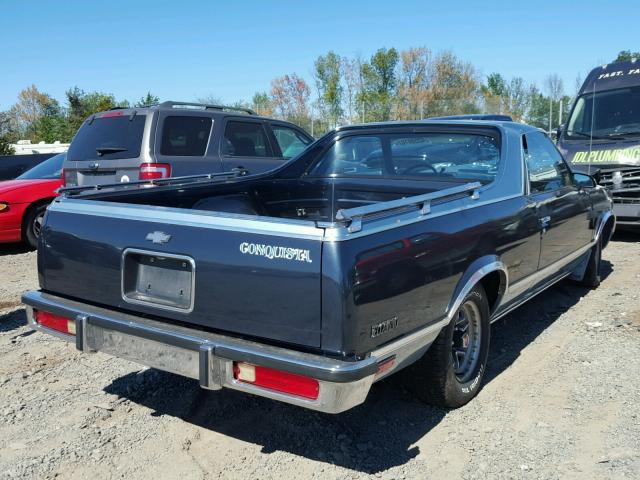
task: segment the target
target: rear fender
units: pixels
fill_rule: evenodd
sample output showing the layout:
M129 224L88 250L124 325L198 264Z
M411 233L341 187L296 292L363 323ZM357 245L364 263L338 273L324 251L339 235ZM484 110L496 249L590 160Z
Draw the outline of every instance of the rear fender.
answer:
M491 313L497 310L508 287L508 274L506 265L495 255L487 255L479 258L470 264L455 288L454 293L447 309L447 317L450 322L454 314L458 310L465 298L472 289L488 275L494 272L499 272L500 280L497 292L487 292L490 296L492 293L496 293L496 298L491 307Z

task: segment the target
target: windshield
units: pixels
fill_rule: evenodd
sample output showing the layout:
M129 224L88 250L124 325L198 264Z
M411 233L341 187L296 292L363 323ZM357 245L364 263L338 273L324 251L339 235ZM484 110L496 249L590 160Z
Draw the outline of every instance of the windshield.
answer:
M61 177L62 166L66 156L66 153L60 153L44 161L32 168L28 170L16 178L20 180L25 179L60 179Z
M73 161L82 161L100 159L112 159L137 158L140 154L142 139L146 116L138 114L132 117L128 115L111 115L95 119L84 123L74 138L68 152L68 160Z
M578 99L569 120L565 138L573 140L589 138L597 139L622 138L629 136L640 136L640 86L586 94Z

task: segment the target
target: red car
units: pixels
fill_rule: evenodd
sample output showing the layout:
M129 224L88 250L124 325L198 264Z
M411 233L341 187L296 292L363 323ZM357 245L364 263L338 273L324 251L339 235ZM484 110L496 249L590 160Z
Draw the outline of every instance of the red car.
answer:
M62 165L67 153L62 153L54 156L37 165L13 180L0 182L0 243L19 242L23 241L33 248L37 248L37 242L46 208L57 195L56 190L62 186L61 174Z

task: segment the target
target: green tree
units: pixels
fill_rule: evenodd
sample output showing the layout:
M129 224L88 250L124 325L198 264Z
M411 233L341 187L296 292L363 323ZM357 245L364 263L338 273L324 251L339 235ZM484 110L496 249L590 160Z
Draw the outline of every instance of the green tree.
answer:
M4 136L0 136L0 155L13 155L15 152L14 148L11 145L10 141Z
M68 133L72 137L85 119L93 114L111 109L117 107L129 107L128 101L117 101L113 94L108 94L100 92L91 92L87 93L80 89L76 86L66 91L67 100L69 105L68 114Z
M432 53L425 47L418 48L410 48L400 52L400 66L398 76L398 88L396 114L396 118L401 119L419 119L424 117L425 104L427 92L430 85L429 68L429 61Z
M341 82L342 68L342 63L340 57L331 50L326 55L318 57L314 64L314 74L318 95L320 109L324 117L332 127L336 127L343 115L342 103L343 89Z
M395 48L381 48L371 57L370 61L362 64L361 69L362 83L363 87L358 99L358 106L361 110L361 115L364 121L383 121L391 119L391 108L397 92L396 88L397 86L396 69L399 59L399 54Z
M297 124L308 130L311 130L311 118L309 114L309 106L310 88L303 78L294 73L278 77L271 82L271 89L270 98L275 115L281 118Z
M251 108L255 111L260 115L267 116L273 116L273 107L271 101L267 92L257 92L252 96Z
M141 107L158 104L160 103L160 100L158 96L154 95L149 91L148 91L146 95L140 98L140 100L133 105L136 107Z
M479 85L478 76L474 67L470 63L459 60L452 52L445 51L438 54L434 59L430 68L430 86L428 94L427 111L428 116L463 114L479 113L478 101L481 94Z
M549 111L549 98L542 94L535 85L529 87L528 98L528 108L525 117L526 123L539 128L546 129L548 128Z
M29 127L26 137L36 142L43 141L47 143L52 143L56 141L67 142L71 140L67 119L65 112L56 101L48 106L43 115Z
M617 56L614 60L614 62L623 61L627 61L633 59L633 58L640 59L640 51L633 52L629 50L623 50L619 52Z

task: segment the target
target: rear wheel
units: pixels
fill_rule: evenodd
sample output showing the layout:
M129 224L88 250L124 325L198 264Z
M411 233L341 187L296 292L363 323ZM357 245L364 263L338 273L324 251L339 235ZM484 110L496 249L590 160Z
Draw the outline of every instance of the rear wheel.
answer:
M47 204L42 204L36 206L29 211L24 221L24 237L25 241L31 248L36 249L38 244L38 239L41 233L45 213L46 213Z
M489 309L483 286L477 285L465 298L452 320L440 333L423 358L408 368L405 375L410 379L409 388L420 398L430 404L448 408L457 408L469 402L480 390L488 356L490 332Z

